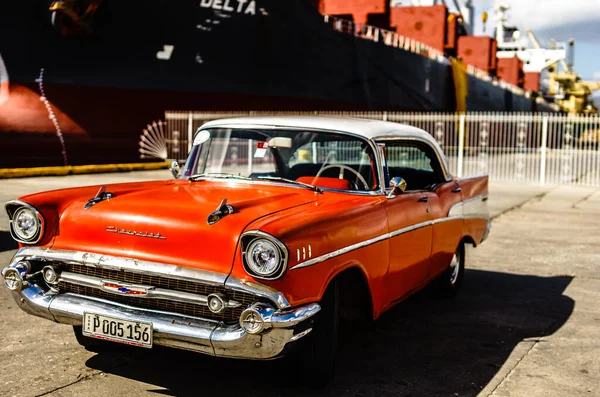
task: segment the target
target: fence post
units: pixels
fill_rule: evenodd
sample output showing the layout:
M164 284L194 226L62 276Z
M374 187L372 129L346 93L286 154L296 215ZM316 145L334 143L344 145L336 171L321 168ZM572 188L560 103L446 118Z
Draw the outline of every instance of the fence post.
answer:
M188 120L188 146L188 153L190 153L192 148L193 134L193 113L189 111Z
M253 140L249 138L248 143L248 174L249 176L252 172L253 164L253 151L254 147Z
M548 117L546 114L542 119L542 140L541 144L540 175L540 185L545 185L546 163L547 146L548 124Z
M459 115L459 127L458 148L457 171L457 177L462 177L463 173L463 164L464 150L465 128L465 121L466 115L463 113Z

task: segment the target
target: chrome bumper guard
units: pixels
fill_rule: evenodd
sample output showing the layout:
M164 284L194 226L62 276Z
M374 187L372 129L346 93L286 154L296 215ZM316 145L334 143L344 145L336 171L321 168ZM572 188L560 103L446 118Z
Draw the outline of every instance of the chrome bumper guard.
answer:
M214 356L251 359L269 359L278 357L289 343L296 341L310 332L310 323L304 323L320 311L320 306L315 303L292 309L276 309L264 304L249 306L263 319L264 327L262 332L255 334L248 333L238 324L225 324L221 322L182 315L142 309L102 299L67 293L56 293L51 290L46 292L37 285L24 282L21 289L12 291L12 295L20 308L29 314L64 324L81 325L84 312L88 312L126 320L153 323L153 344L194 351ZM11 269L18 269L18 263L13 260L12 264L2 271L3 277Z

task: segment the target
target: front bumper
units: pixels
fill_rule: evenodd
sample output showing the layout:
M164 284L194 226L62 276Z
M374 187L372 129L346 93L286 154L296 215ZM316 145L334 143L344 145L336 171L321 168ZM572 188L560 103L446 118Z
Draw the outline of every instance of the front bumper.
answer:
M98 299L68 293L64 294L45 293L35 284L18 292L12 291L13 297L21 309L27 313L63 324L81 325L84 311L127 320L153 323L153 344L189 350L216 356L225 357L253 359L268 359L278 357L287 345L307 334L310 329L310 323L305 323L320 310L319 304L311 304L286 312L275 312L265 316L270 327L260 334L248 334L238 324L228 325L218 322L166 313L145 310Z
M27 313L63 324L82 325L84 311L125 320L152 323L153 329L153 344L188 350L221 357L253 359L270 359L280 356L288 344L296 341L311 331L313 316L320 311L320 306L315 303L293 309L287 308L276 309L265 304L252 306L264 323L264 330L256 334L247 333L239 324L228 324L218 321L187 316L182 314L143 309L102 299L69 293L59 293L41 288L38 284L24 281L22 288L12 291L12 295L20 308ZM26 270L18 267L18 262L14 259L12 264L1 272L6 276L6 271L10 269L19 270L26 279Z

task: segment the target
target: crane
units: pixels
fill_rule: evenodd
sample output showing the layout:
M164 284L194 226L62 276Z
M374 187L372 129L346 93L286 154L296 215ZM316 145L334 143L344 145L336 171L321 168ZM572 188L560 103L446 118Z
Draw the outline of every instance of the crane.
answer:
M530 29L526 30L529 40L525 37L522 37L520 30L515 27L507 26L508 18L507 11L511 8L503 4L498 4L495 9L496 19L496 37L498 48L497 54L498 58L511 58L516 56L523 61L523 71L526 73L540 73L555 63L566 58L566 51L564 47L558 46L555 48L542 48ZM533 48L529 43L533 43Z

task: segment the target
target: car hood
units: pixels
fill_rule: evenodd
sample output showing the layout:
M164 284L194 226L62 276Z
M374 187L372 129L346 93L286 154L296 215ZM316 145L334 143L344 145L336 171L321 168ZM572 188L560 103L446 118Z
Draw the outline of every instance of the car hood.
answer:
M224 273L230 273L240 236L250 223L264 216L314 201L316 195L309 190L272 185L222 181L200 181L193 183L179 181L171 184L144 185L138 190L129 188L120 191L118 187L107 186L106 190L115 196L84 210L85 205L91 197L76 199L62 214L53 247L57 248L135 258ZM225 197L235 211L210 226L207 219Z

